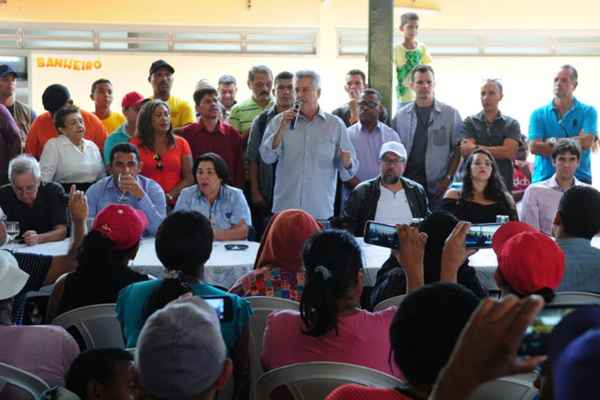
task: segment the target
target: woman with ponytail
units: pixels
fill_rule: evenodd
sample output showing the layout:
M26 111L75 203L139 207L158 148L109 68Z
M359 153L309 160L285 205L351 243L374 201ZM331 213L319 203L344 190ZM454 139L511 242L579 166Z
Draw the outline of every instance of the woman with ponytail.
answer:
M99 212L95 219L91 230L84 238L79 248L77 256L78 266L76 271L70 274L56 284L50 300L46 316L48 323L56 316L73 309L89 305L108 303L115 303L120 290L132 283L147 280L147 276L138 273L128 268L128 264L137 254L141 237L148 223L147 219L144 213L127 205L119 204L110 204Z
M250 305L247 301L236 295L218 289L203 281L204 265L208 260L212 251L213 239L213 229L208 219L197 211L176 211L169 215L161 224L156 233L155 246L156 254L166 270L163 279L135 283L125 288L120 292L116 307L117 315L123 329L127 347L135 347L140 332L147 318L154 312L187 293L201 297L226 296L231 298L233 318L229 321L222 321L220 325L222 334L230 356L234 363L235 393L240 394L248 390L248 353Z
M363 269L361 249L354 237L345 231L335 230L326 230L315 234L305 243L302 255L306 279L305 287L301 297L300 312L286 310L273 313L268 317L261 360L265 370L300 362L321 361L342 362L356 364L379 370L389 374L396 373L387 361L390 349L388 331L396 309L393 307L374 314L359 308L363 285Z

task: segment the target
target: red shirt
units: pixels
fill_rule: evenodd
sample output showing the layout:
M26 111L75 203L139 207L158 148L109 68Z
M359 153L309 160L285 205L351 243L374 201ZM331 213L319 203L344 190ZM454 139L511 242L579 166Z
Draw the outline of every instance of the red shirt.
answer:
M140 154L140 158L143 163L141 173L143 175L158 182L163 189L165 193L169 193L183 178L183 157L192 155L189 145L185 139L175 135L175 145L171 147L165 152L160 155L160 163L155 158L156 153L145 147L141 146L138 138L133 138L130 143L138 147ZM162 163L162 169L156 167Z
M194 160L201 155L208 152L212 152L217 154L222 157L228 167L229 177L232 185L242 189L244 181L244 179L242 140L238 131L225 122L219 121L216 126L215 130L211 132L206 129L202 120L198 123L192 123L183 129L181 136L187 140L191 148L192 155Z
M39 160L41 156L44 146L47 141L58 136L58 132L54 125L53 118L47 111L35 119L27 136L25 149L25 153L30 154ZM105 142L107 135L106 129L98 117L89 112L80 109L80 113L84 122L85 128L84 138L92 141L97 145L101 152L103 151Z

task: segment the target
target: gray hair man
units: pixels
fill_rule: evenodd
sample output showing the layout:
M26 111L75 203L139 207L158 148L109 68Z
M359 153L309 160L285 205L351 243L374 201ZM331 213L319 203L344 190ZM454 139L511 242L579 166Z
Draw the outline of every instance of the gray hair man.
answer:
M21 238L28 245L34 245L47 242L63 240L66 236L67 212L65 201L65 192L61 186L52 182L42 182L39 162L34 158L27 155L20 155L9 162L9 175L10 183L0 187L0 206L9 221L18 221L20 226Z
M318 102L321 92L319 75L315 71L303 70L295 74L295 90L297 100L301 106L289 109L273 118L267 127L264 140L260 149L261 156L266 163L273 163L277 161L273 205L273 212L291 208L303 209L318 219L326 219L333 216L337 173L343 182L353 178L358 168L358 160L344 123L337 117L321 110Z

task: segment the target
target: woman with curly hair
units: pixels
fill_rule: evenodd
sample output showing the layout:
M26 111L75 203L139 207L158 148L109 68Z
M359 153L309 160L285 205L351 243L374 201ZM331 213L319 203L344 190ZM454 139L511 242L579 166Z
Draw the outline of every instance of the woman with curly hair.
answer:
M444 196L444 203L442 208L452 213L459 219L478 224L496 222L496 215L506 215L511 220L519 220L514 202L499 173L496 161L490 152L481 148L477 148L470 154L465 163L462 190L449 189Z

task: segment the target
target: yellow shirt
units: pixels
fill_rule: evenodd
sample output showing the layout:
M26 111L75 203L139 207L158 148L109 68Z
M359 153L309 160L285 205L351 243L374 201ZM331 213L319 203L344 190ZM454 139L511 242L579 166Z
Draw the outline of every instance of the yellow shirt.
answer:
M113 133L115 131L124 123L126 119L125 118L122 114L115 112L111 112L109 116L106 118L101 120L102 123L106 129L109 135Z
M396 66L397 82L396 91L398 100L403 103L409 102L414 100L415 96L413 91L410 87L410 74L413 68L420 64L432 64L432 59L426 47L423 43L419 42L416 48L411 50L405 48L402 44L395 47L394 50L394 62Z
M170 110L171 118L172 128L177 128L182 127L188 124L195 122L194 113L192 107L185 101L174 96L170 96L167 102Z

